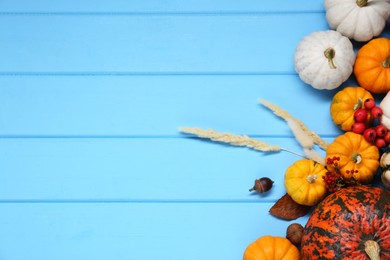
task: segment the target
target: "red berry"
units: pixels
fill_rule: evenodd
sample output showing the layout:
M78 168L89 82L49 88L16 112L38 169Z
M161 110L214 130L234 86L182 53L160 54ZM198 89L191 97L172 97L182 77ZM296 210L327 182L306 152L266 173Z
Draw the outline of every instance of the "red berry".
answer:
M362 134L366 128L365 124L361 122L355 122L352 126L351 130L355 133L360 134Z
M388 143L390 143L390 131L387 131L386 135L382 138Z
M357 122L363 122L367 120L367 118L368 114L366 110L362 108L357 109L354 113L354 121Z
M386 146L386 143L384 139L382 138L376 138L375 143L375 144L378 148L382 148Z
M375 107L371 109L371 114L373 118L380 118L382 116L383 112L381 108L377 106L375 106Z
M369 98L365 100L364 103L364 107L368 110L370 110L376 106L376 103L374 99L370 98Z
M379 137L384 137L388 131L388 129L383 125L377 125L375 128L376 135Z
M373 143L376 138L376 131L372 128L368 128L364 131L363 135L366 141L367 140L369 142Z

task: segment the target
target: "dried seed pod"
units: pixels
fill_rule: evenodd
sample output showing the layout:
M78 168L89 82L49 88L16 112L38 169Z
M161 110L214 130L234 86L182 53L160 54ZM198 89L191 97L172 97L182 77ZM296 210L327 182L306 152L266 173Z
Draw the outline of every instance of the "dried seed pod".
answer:
M269 191L272 187L274 182L269 178L267 177L262 177L262 178L255 180L255 183L253 187L249 190L250 192L255 190L256 191L260 193L263 193Z
M298 247L300 246L303 232L303 227L301 224L297 223L293 223L288 226L286 233L286 238L292 243L296 246Z

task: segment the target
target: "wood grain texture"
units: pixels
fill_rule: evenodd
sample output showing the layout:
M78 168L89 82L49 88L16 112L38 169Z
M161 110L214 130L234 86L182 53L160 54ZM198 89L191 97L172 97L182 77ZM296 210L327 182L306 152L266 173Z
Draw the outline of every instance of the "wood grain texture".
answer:
M0 238L0 258L5 259L56 259L60 260L77 259L141 259L145 260L168 259L178 260L183 259L195 260L202 259L240 259L246 246L256 239L260 230L277 236L281 230L286 229L289 222L279 221L277 230L269 224L275 219L262 209L270 204L251 203L247 204L237 203L152 203L148 204L138 203L108 203L104 204L84 203L51 203L23 204L0 204L2 234ZM302 218L301 223L308 219Z
M265 99L280 106L307 124L309 128L326 137L338 135L341 131L333 124L328 111L333 91L320 93L311 87L305 84L295 75L262 75L258 76L124 76L75 77L57 76L44 77L40 76L28 77L0 77L0 102L4 108L0 110L0 136L136 136L170 136L183 137L177 129L184 126L210 128L220 131L229 131L233 133L264 136L293 136L286 123L260 104L259 98Z
M286 152L267 154L246 149L192 139L174 138L86 138L80 139L56 138L0 139L0 168L2 179L0 183L0 200L11 201L56 201L132 201L136 202L163 201L211 201L274 202L285 193L283 180L285 169L300 157ZM274 188L262 196L248 191L254 184L254 180L268 175L274 182ZM264 141L282 146L287 149L303 153L295 141L288 138L265 138Z
M212 1L204 0L175 1L171 0L148 0L129 3L129 1L123 0L112 0L108 1L102 0L86 0L82 1L72 0L56 2L48 0L37 0L33 2L25 0L14 1L12 0L2 0L0 4L0 10L3 12L21 12L25 13L44 12L50 13L55 12L84 12L88 13L93 12L101 12L105 13L110 12L116 13L131 12L142 12L172 13L172 12L186 15L199 12L208 13L238 13L243 12L247 13L258 12L281 12L285 11L292 12L323 12L323 2L319 0L313 0L309 2L302 0L297 0L293 2L287 0L263 1L256 1L246 0L236 1L216 0Z
M330 142L341 132L331 121L329 107L334 91L317 91L301 81L294 70L293 59L295 48L301 38L314 31L328 29L322 1L287 0L267 1L200 0L98 1L2 0L0 4L0 221L0 260L36 259L44 260L60 259L141 259L235 260L241 258L246 245L263 235L284 236L286 228L291 222L274 218L267 212L273 203L284 194L283 175L287 167L300 157L287 153L267 154L210 142L182 134L177 128L184 126L208 128L251 136L297 152L301 151L286 123L259 104L258 99L262 98L281 106ZM263 195L249 193L254 180L264 176L270 177L275 181L273 190ZM352 76L343 86L357 84ZM307 216L296 220L304 225ZM389 26L382 35L389 36Z
M90 74L141 73L185 73L205 74L222 73L259 73L263 74L274 73L294 73L292 58L296 45L303 36L315 30L325 30L327 26L322 13L288 14L277 14L246 16L184 16L104 15L100 16L42 15L0 16L0 48L4 52L0 66L0 72L9 74L28 73ZM300 30L285 30L286 23L292 28L300 28Z

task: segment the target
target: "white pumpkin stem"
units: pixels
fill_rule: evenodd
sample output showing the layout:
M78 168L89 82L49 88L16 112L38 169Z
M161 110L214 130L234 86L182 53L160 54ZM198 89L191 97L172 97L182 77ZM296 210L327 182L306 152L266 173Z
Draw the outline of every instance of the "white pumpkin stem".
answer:
M356 0L356 4L360 7L363 7L367 5L368 4L368 0Z
M378 243L376 241L372 240L367 240L364 244L365 248L364 248L366 253L367 253L368 257L369 255L370 260L380 260L380 247Z
M317 178L317 175L309 175L306 177L306 181L311 184L314 183Z
M390 54L385 61L384 59L383 63L382 61L382 66L385 68L390 68Z
M356 153L352 155L352 160L357 164L359 164L362 160L362 156L358 153Z
M332 69L336 69L336 67L334 63L335 51L333 48L330 47L328 48L324 51L324 55L328 60L329 67Z

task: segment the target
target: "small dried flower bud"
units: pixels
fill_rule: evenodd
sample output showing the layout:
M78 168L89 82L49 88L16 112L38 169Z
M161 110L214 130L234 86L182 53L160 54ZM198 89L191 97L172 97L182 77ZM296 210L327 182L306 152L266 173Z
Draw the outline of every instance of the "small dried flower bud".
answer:
M303 227L301 224L297 223L293 223L288 226L286 233L286 238L293 244L298 247L300 246L302 238L303 232Z
M267 177L262 177L262 178L255 180L255 184L254 185L249 191L254 191L254 190L260 193L263 193L269 191L272 187L274 182L269 178Z

